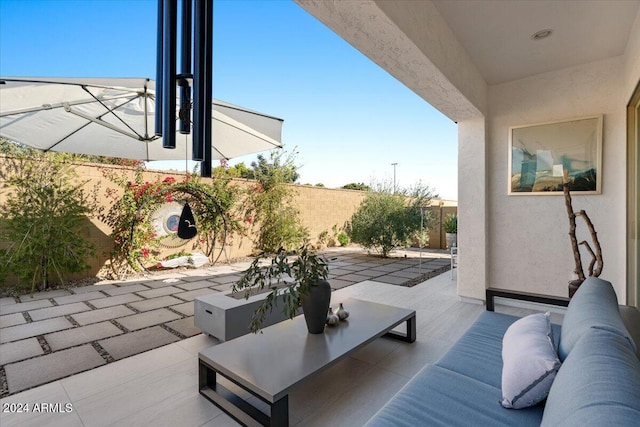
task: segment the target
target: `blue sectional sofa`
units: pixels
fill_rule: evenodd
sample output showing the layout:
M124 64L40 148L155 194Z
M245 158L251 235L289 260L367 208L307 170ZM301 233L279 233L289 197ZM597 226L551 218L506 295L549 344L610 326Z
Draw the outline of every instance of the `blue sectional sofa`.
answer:
M589 278L584 282L568 305L562 326L553 325L553 337L562 363L554 379L546 401L524 409L507 409L500 404L502 397L502 346L504 333L519 318L490 311L484 312L458 342L437 362L422 369L367 423L367 427L394 426L568 426L640 426L640 361L630 330L635 333L640 330L636 315L630 317L632 324L625 325L619 311L615 292L609 282L595 278Z

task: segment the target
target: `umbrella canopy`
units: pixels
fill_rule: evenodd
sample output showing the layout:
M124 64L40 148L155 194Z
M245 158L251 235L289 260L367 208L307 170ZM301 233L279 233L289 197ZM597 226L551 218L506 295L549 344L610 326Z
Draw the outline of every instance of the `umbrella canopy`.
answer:
M162 138L154 135L155 97L155 81L142 78L30 78L0 77L0 136L45 151L54 151L142 160L178 160L191 159L191 134L185 135L177 133L175 149L163 149ZM214 99L212 115L212 159L227 159L280 147L282 120Z

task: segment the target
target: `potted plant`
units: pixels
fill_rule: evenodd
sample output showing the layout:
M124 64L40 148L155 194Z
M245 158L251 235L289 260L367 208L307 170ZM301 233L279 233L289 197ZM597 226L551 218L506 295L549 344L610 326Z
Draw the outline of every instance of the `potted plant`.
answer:
M253 313L250 324L250 330L255 333L259 331L266 315L281 302L283 313L290 319L297 315L302 307L309 333L318 334L323 332L331 296L330 284L326 280L328 273L328 265L326 259L316 253L306 245L295 251L287 251L281 248L271 259L270 265L261 266L260 261L267 257L262 254L254 260L249 268L245 270L241 279L233 285L232 292L245 291L245 298L266 289L271 290L264 301ZM293 261L289 259L295 257Z
M446 235L446 239L447 249L457 245L457 214L450 214L445 217L443 223L443 227L445 231Z

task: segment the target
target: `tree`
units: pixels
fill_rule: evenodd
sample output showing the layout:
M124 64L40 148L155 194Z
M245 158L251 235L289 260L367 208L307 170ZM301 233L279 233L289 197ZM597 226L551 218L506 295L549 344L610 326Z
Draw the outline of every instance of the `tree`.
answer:
M308 236L308 230L300 224L299 211L295 208L293 200L294 190L286 184L295 182L298 178L297 167L295 163L295 153L288 154L283 151L271 151L269 163L264 156L258 155L258 162L251 162L255 178L258 182L255 187L252 196L251 210L247 213L257 223L258 231L256 246L261 252L276 253L280 248L291 249L298 248Z
M341 188L346 189L364 191L370 191L371 187L363 183L350 183L341 187Z
M407 189L396 189L395 194L391 185L380 185L374 190L368 192L364 201L351 219L351 238L353 242L358 243L366 248L375 250L386 258L392 249L405 246L421 232L421 224L424 229L428 229L433 225L434 219L431 211L423 208L429 206L432 198L436 197L430 188L419 183L415 187Z

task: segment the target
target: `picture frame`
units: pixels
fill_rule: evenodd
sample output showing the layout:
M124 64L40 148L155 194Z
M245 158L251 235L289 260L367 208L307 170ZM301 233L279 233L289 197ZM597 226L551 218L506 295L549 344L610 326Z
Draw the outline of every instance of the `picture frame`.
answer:
M602 160L603 114L572 119L527 125L509 127L508 195L563 195L563 172L568 171L571 193L583 195L592 194L602 194Z

